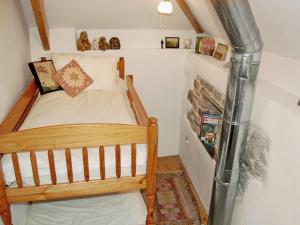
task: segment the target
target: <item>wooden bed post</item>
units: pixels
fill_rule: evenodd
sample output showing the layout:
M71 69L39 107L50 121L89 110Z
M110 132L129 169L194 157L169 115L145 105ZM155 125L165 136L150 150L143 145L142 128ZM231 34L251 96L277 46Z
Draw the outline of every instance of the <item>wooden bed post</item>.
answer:
M157 119L152 117L148 119L148 154L147 183L147 214L146 225L154 225L154 220L153 215L155 199L156 187L156 182L157 160L157 156L158 134L158 128Z
M120 57L119 60L118 64L119 76L121 79L125 79L125 62L124 57Z
M10 206L7 200L5 190L5 182L3 172L1 158L0 160L0 212L2 220L4 224L5 225L12 225L12 219L11 215Z

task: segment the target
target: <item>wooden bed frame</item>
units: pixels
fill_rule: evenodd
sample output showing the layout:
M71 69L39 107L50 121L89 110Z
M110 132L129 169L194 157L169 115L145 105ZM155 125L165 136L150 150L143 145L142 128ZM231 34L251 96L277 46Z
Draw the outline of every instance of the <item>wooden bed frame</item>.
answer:
M153 214L156 186L157 149L158 131L157 119L153 117L149 118L139 97L133 85L133 75L126 75L127 93L131 106L136 118L138 125L108 124L82 124L50 126L18 131L29 112L34 102L38 95L38 90L33 80L31 83L3 122L0 127L0 214L5 225L12 225L12 221L10 209L10 204L17 202L27 202L71 198L75 197L96 195L106 193L120 192L138 189L147 189L147 212L146 225L153 225ZM29 151L35 186L23 186L21 173L17 153ZM46 185L40 185L39 173L37 164L36 151L48 151L48 156L50 172L52 184ZM53 151L65 148L66 164L69 183L57 183ZM82 148L83 166L85 180L81 182L73 182L72 160L71 155L71 148ZM17 185L15 188L8 188L5 183L1 161L2 155L11 153ZM89 175L88 154L87 147L99 147L100 172L100 176L98 180L89 180ZM116 160L116 178L112 178L106 179L105 174L104 156L105 152L105 146L115 146ZM136 176L136 144L147 143L147 174ZM120 144L131 144L131 177L121 177L121 155ZM121 57L118 63L119 77L125 80L125 73L124 58Z

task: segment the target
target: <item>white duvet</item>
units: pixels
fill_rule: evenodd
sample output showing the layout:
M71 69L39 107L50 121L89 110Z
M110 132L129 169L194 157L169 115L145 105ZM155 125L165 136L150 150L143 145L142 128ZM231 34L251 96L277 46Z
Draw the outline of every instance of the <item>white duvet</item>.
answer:
M106 123L137 124L124 89L120 88L107 91L85 91L73 98L69 96L63 91L58 91L39 96L26 119L20 129L21 130L45 126L64 124L93 123ZM29 153L18 153L19 162L24 185L34 185ZM49 166L47 152L38 152L36 153L41 184L49 184L51 183ZM57 182L67 182L67 174L64 150L54 151L55 162L57 177ZM81 149L72 149L72 161L74 181L84 181L83 170L83 165ZM100 176L98 148L88 148L89 154L89 165L90 179L99 179ZM121 145L121 176L131 176L131 150L129 145ZM105 163L106 177L115 177L115 155L114 146L105 147ZM13 166L10 154L5 154L2 160L4 174L7 185L15 185L15 178ZM137 145L137 174L146 174L146 144Z
M26 225L56 225L60 224L65 225L144 225L147 212L146 207L140 192L129 192L121 194L112 194L99 197L86 198L70 200L56 201L37 203L33 203L29 206Z

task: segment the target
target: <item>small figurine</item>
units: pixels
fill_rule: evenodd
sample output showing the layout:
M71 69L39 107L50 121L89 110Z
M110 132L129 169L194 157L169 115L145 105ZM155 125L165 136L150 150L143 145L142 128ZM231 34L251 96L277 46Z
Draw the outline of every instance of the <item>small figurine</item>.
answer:
M111 49L120 49L121 47L120 41L119 38L115 37L112 37L110 40L110 45Z
M78 40L77 41L77 49L81 51L90 50L91 48L91 44L88 39L88 35L86 31L84 31L80 33L80 36Z
M190 39L184 39L183 42L183 48L188 49L190 49L192 44L192 40Z
M92 46L91 49L94 50L99 50L99 45L100 39L101 38L98 37L94 38L92 42Z
M165 48L164 47L164 42L162 38L161 40L161 49Z
M106 38L104 37L100 37L99 44L99 49L104 51L108 49L110 49L110 44L106 42Z

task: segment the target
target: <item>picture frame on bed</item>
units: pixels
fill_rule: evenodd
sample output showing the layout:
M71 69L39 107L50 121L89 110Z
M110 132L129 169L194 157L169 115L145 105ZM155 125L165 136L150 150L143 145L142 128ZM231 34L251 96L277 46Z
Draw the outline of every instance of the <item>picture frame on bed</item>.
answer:
M166 37L165 40L165 48L179 48L180 38L178 37Z
M41 94L42 95L51 92L61 90L63 89L54 81L52 77L56 73L56 69L55 68L52 60L48 60L42 59L41 61L37 61L28 63L30 69Z

